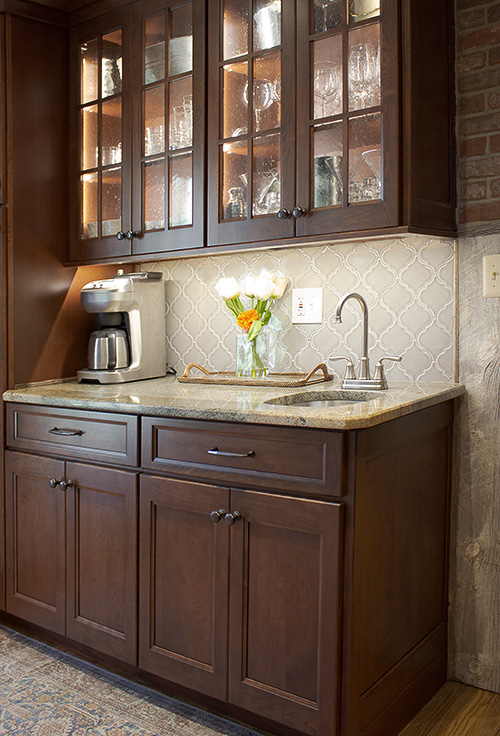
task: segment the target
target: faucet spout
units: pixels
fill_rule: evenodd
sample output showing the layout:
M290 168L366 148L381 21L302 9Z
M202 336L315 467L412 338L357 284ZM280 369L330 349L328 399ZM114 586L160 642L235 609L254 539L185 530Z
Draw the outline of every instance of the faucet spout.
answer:
M364 298L360 294L353 292L343 295L337 305L334 319L334 323L342 323L341 315L344 304L350 299L355 299L360 303L363 313L363 325L362 346L362 350L360 362L360 374L359 378L362 380L369 380L371 376L370 375L368 352L368 306Z

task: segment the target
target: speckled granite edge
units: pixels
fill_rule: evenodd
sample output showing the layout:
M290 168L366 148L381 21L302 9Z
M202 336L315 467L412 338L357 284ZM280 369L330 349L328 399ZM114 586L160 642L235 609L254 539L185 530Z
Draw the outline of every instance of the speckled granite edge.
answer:
M74 381L48 383L6 391L3 395L5 401L73 409L190 419L216 420L230 422L336 429L352 429L367 428L460 396L466 391L463 385L452 383L403 383L392 386L386 391L372 392L376 397L366 401L324 408L269 404L264 402L281 397L284 403L297 394L313 394L312 398L320 397L325 392L340 391L340 384L338 380L311 391L311 387L296 388L189 385L179 383L173 375L163 378L112 385L80 384Z

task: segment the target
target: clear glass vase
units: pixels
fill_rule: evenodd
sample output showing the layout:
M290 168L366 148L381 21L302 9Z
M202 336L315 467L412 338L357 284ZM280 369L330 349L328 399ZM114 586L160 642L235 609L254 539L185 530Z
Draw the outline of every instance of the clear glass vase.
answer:
M242 378L265 378L269 372L269 337L267 333L260 332L255 339L249 341L246 334L241 333L237 334L236 373L237 377Z

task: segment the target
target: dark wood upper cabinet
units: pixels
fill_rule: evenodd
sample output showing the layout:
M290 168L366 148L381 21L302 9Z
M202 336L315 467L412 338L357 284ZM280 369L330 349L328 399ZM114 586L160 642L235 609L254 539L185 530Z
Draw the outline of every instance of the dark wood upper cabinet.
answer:
M208 177L208 245L288 239L402 228L452 233L454 229L452 70L450 59L450 10L447 2L436 5L428 0L402 3L392 0L209 0L209 54Z
M72 30L72 162L73 230L71 234L71 261L91 262L113 258L197 248L203 245L204 80L204 3L200 0L180 4L159 0L143 0L81 24Z

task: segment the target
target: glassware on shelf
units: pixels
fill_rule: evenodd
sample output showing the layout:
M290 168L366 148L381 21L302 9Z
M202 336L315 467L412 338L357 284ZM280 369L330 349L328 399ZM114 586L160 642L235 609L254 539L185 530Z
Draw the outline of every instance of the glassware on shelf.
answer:
M343 157L337 154L333 155L317 156L314 160L314 207L317 208L341 205L343 200Z
M256 10L253 20L253 42L254 50L263 50L272 48L281 44L281 0L264 0L264 4L259 2L260 7Z
M314 96L320 99L320 103L321 111L319 116L323 118L335 114L339 112L340 98L340 79L338 66L330 61L323 61L314 63L313 82L313 86Z
M228 219L240 219L246 217L247 206L245 201L242 187L233 187L228 190L229 200L225 209L225 217Z
M380 13L380 0L349 0L349 22L351 23L366 20L378 16Z
M314 0L314 33L320 33L331 30L338 27L342 24L342 0Z
M274 84L267 79L254 79L253 84L253 107L255 123L255 130L258 131L261 129L261 118L262 112L266 110L272 105L275 100L274 95ZM244 88L243 95L245 103L248 104L248 83L246 83Z
M184 95L182 104L173 108L170 123L170 150L188 147L192 145L193 118L192 117L192 95Z
M350 109L359 109L373 106L380 102L380 71L379 46L369 43L360 43L351 46L349 53L348 64L349 94L349 101Z

